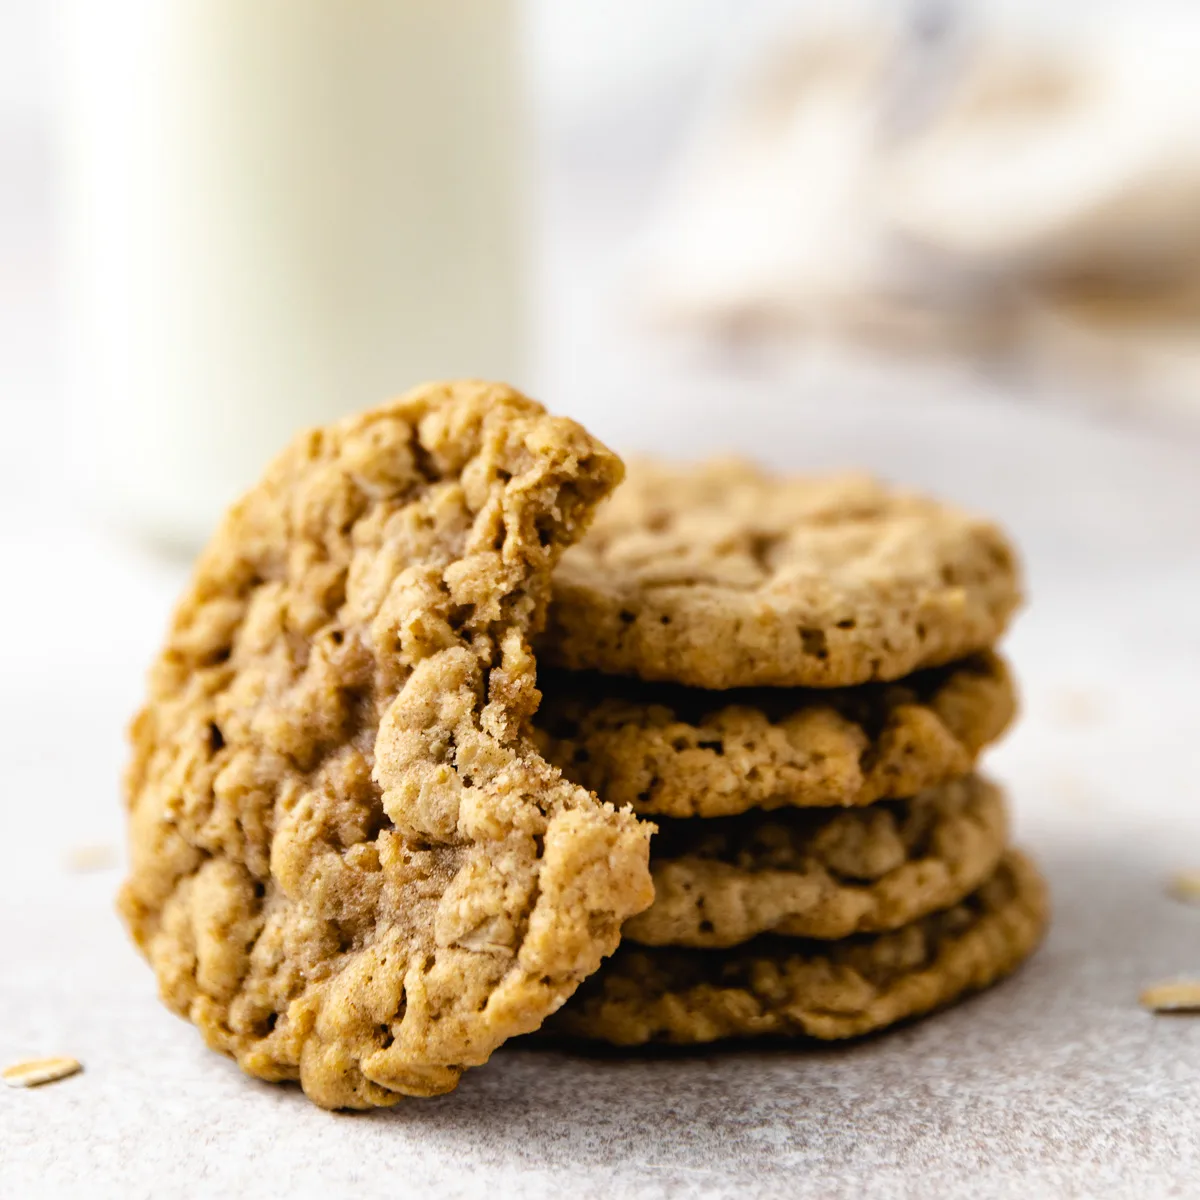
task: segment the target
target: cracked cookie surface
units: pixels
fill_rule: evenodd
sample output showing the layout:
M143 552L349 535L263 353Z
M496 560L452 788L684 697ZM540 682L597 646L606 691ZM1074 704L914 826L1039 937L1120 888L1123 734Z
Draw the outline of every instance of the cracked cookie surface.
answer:
M126 777L132 867L118 905L136 941L155 969L162 998L253 1076L297 1080L321 1106L362 1108L450 1090L465 1067L484 1062L502 1040L536 1028L616 946L623 921L649 904L648 827L563 779L529 742L527 725L538 700L529 636L543 620L552 566L621 476L621 462L578 426L499 385L462 383L426 386L372 412L299 436L228 515L198 562L150 675L148 700L130 727L134 753Z
M892 932L829 943L766 937L729 951L642 947L626 944L543 1028L546 1033L632 1046L654 1042L693 1044L728 1038L781 1035L833 1040L862 1035L942 1007L1009 974L1037 948L1049 918L1046 886L1031 863L1018 852L1009 850L995 874L966 901Z
M757 809L860 805L907 796L968 773L981 750L1004 732L1016 713L1016 694L1009 672L1001 658L988 652L946 667L929 669L892 684L871 684L843 690L753 689L719 692L603 676L596 673L542 672L543 702L535 719L537 744L570 777L618 806L631 805L639 814L672 817L723 817Z
M896 678L991 647L1001 634L1020 599L1017 563L1010 543L994 524L918 495L891 489L861 475L800 479L773 478L744 462L720 461L693 468L635 463L624 486L603 509L588 536L565 555L554 576L554 599L538 649L544 663L716 689L760 685L832 687Z
M998 788L975 775L906 799L849 810L790 810L709 821L661 821L651 846L651 868L655 891L654 904L625 924L623 940L658 946L731 947L764 933L824 939L895 929L933 911L954 905L991 875L1003 854L1007 832L1005 804Z

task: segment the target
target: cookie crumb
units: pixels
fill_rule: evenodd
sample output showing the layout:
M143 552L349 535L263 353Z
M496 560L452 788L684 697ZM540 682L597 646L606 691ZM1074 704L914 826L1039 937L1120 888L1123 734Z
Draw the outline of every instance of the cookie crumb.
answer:
M1061 771L1056 773L1050 782L1054 799L1069 808L1081 811L1092 809L1096 802L1096 791L1085 778L1077 773Z
M1063 688L1052 697L1054 719L1060 726L1073 728L1091 726L1102 722L1105 716L1105 707L1101 699L1092 691L1079 688Z
M82 1064L76 1059L69 1057L53 1057L49 1058L28 1060L16 1063L4 1069L0 1074L7 1086L29 1088L60 1080L82 1071Z
M107 844L85 844L70 848L64 857L64 864L67 870L76 873L84 873L114 868L118 863L118 856L115 848Z
M1191 904L1200 904L1200 870L1193 869L1174 873L1170 878L1167 885L1168 896L1178 901Z
M1156 1012L1200 1012L1200 980L1185 980L1183 981L1172 981L1155 984L1143 990L1139 998L1141 1006Z

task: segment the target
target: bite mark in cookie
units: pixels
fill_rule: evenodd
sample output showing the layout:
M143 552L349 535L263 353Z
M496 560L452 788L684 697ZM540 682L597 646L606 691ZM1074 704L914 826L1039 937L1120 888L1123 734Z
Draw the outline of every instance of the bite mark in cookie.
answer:
M229 514L200 559L151 674L148 700L132 725L133 758L125 782L131 829L131 873L121 893L120 912L156 972L163 1000L251 1074L267 1079L298 1079L313 1100L328 1107L368 1107L446 1091L509 1036L535 1029L616 946L623 921L649 904L648 827L570 783L540 757L526 733L539 696L528 638L542 623L552 569L562 550L582 534L596 505L621 479L621 462L580 428L501 385L462 383L424 387L373 412L300 435Z

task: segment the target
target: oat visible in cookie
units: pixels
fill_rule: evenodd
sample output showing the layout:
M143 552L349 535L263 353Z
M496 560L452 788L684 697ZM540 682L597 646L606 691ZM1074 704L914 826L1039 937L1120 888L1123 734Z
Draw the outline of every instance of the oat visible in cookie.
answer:
M787 811L710 821L661 821L652 845L653 906L626 923L623 940L658 946L731 947L764 933L823 939L894 929L961 900L993 873L1004 851L1007 829L1005 806L998 787L974 776L946 784L906 801L885 802L862 809Z
M507 1037L535 1029L616 946L622 922L649 904L648 827L565 780L539 756L526 734L538 697L528 637L542 622L552 566L621 477L621 462L579 427L500 385L429 385L370 413L299 436L230 512L198 563L150 677L148 702L132 724L133 758L125 780L131 827L131 872L120 897L121 913L156 972L163 1000L251 1074L270 1080L297 1079L317 1104L361 1108L444 1092Z
M804 479L773 478L743 462L724 461L697 467L637 465L584 541L566 554L556 574L554 600L540 647L543 662L717 689L757 685L831 687L895 678L991 647L1003 631L1020 598L1018 571L1012 547L996 525L919 495L893 490L860 475Z
M717 692L601 676L594 673L544 672L541 678L544 700L536 718L538 746L565 774L611 802L646 815L720 817L757 809L861 805L906 796L969 773L980 751L1004 732L1016 713L1015 689L1002 659L987 652L952 665L918 673L899 682L839 690L757 689Z
M546 1032L631 1046L654 1042L703 1043L725 1038L782 1035L835 1039L858 1036L939 1008L1012 972L1037 947L1048 920L1046 887L1033 866L1019 853L1010 851L993 877L966 901L893 932L829 943L767 937L729 951L647 948L623 944L616 954L544 1028Z

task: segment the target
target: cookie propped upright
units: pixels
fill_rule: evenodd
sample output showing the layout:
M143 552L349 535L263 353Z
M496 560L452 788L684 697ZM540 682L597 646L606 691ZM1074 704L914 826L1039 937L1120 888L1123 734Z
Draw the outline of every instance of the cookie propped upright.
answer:
M543 622L553 566L622 476L621 461L577 426L503 386L469 382L426 386L372 412L299 436L228 515L201 557L150 676L149 699L132 724L133 757L126 779L133 866L120 896L120 912L156 972L165 1003L198 1025L209 1043L261 1079L298 1079L312 1100L327 1107L368 1107L451 1090L465 1067L482 1063L505 1038L537 1028L617 946L621 923L651 903L647 826L567 781L537 753L526 733L539 698L529 638Z

